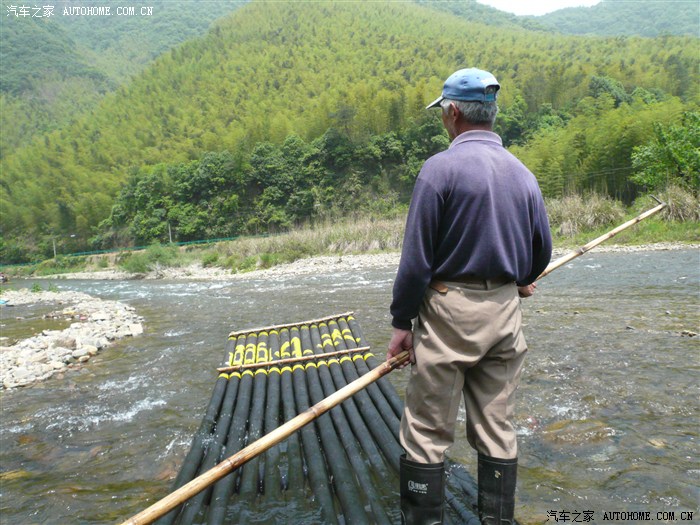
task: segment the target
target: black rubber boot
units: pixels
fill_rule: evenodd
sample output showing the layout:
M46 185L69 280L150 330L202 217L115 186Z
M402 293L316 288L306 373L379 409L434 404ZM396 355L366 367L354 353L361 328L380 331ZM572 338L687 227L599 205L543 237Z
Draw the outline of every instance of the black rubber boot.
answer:
M400 459L400 489L402 525L442 525L443 515L444 485L445 477L444 463L419 463L407 459L403 454Z
M478 505L479 515L482 525L514 525L514 518L515 493L517 473L517 459L500 459L478 454Z

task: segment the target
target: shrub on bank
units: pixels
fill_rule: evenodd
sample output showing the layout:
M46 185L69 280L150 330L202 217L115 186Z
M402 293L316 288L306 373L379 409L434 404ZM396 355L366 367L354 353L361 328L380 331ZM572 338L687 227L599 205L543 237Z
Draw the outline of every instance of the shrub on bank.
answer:
M668 204L667 208L662 211L663 215L666 220L680 222L696 222L700 221L700 197L678 186L669 186L666 190L660 193L659 198Z
M559 235L572 238L583 231L593 230L619 222L625 217L625 209L622 203L605 196L597 194L589 194L583 197L579 195L572 195L557 199L547 199L546 205L552 230Z
M172 266L179 260L177 247L171 245L153 245L144 250L136 252L125 252L118 257L117 265L129 273L144 273L161 268Z
M85 257L69 257L59 255L57 257L45 260L35 265L32 272L35 275L43 276L78 271L85 266Z

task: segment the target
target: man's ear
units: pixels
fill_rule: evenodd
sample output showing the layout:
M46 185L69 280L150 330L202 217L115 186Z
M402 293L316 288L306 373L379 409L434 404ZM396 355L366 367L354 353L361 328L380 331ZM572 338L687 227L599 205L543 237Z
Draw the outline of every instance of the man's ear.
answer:
M452 118L454 118L458 116L459 115L459 111L455 104L451 101L448 110L448 116Z

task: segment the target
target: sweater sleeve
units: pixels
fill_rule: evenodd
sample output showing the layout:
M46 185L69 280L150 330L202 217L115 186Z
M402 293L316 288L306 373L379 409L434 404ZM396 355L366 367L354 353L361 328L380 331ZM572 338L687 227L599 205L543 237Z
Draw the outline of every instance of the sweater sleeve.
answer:
M532 261L531 272L525 280L517 283L520 286L525 286L533 283L546 268L551 259L552 251L552 241L548 218L543 200L540 194L535 207L533 225L532 250Z
M432 277L432 268L439 227L439 221L442 214L443 198L428 182L419 176L415 185L407 219L400 262L393 290L393 299L390 309L393 327L409 330L412 328L412 319L418 316L419 308L428 285Z

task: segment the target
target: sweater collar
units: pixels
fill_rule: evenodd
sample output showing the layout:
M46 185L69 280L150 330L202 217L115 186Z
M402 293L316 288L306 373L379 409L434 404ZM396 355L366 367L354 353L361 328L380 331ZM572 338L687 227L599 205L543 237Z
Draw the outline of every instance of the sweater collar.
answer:
M492 142L502 147L502 141L499 135L491 131L474 130L472 131L467 131L457 136L450 145L450 148L462 143L474 141L481 141Z

